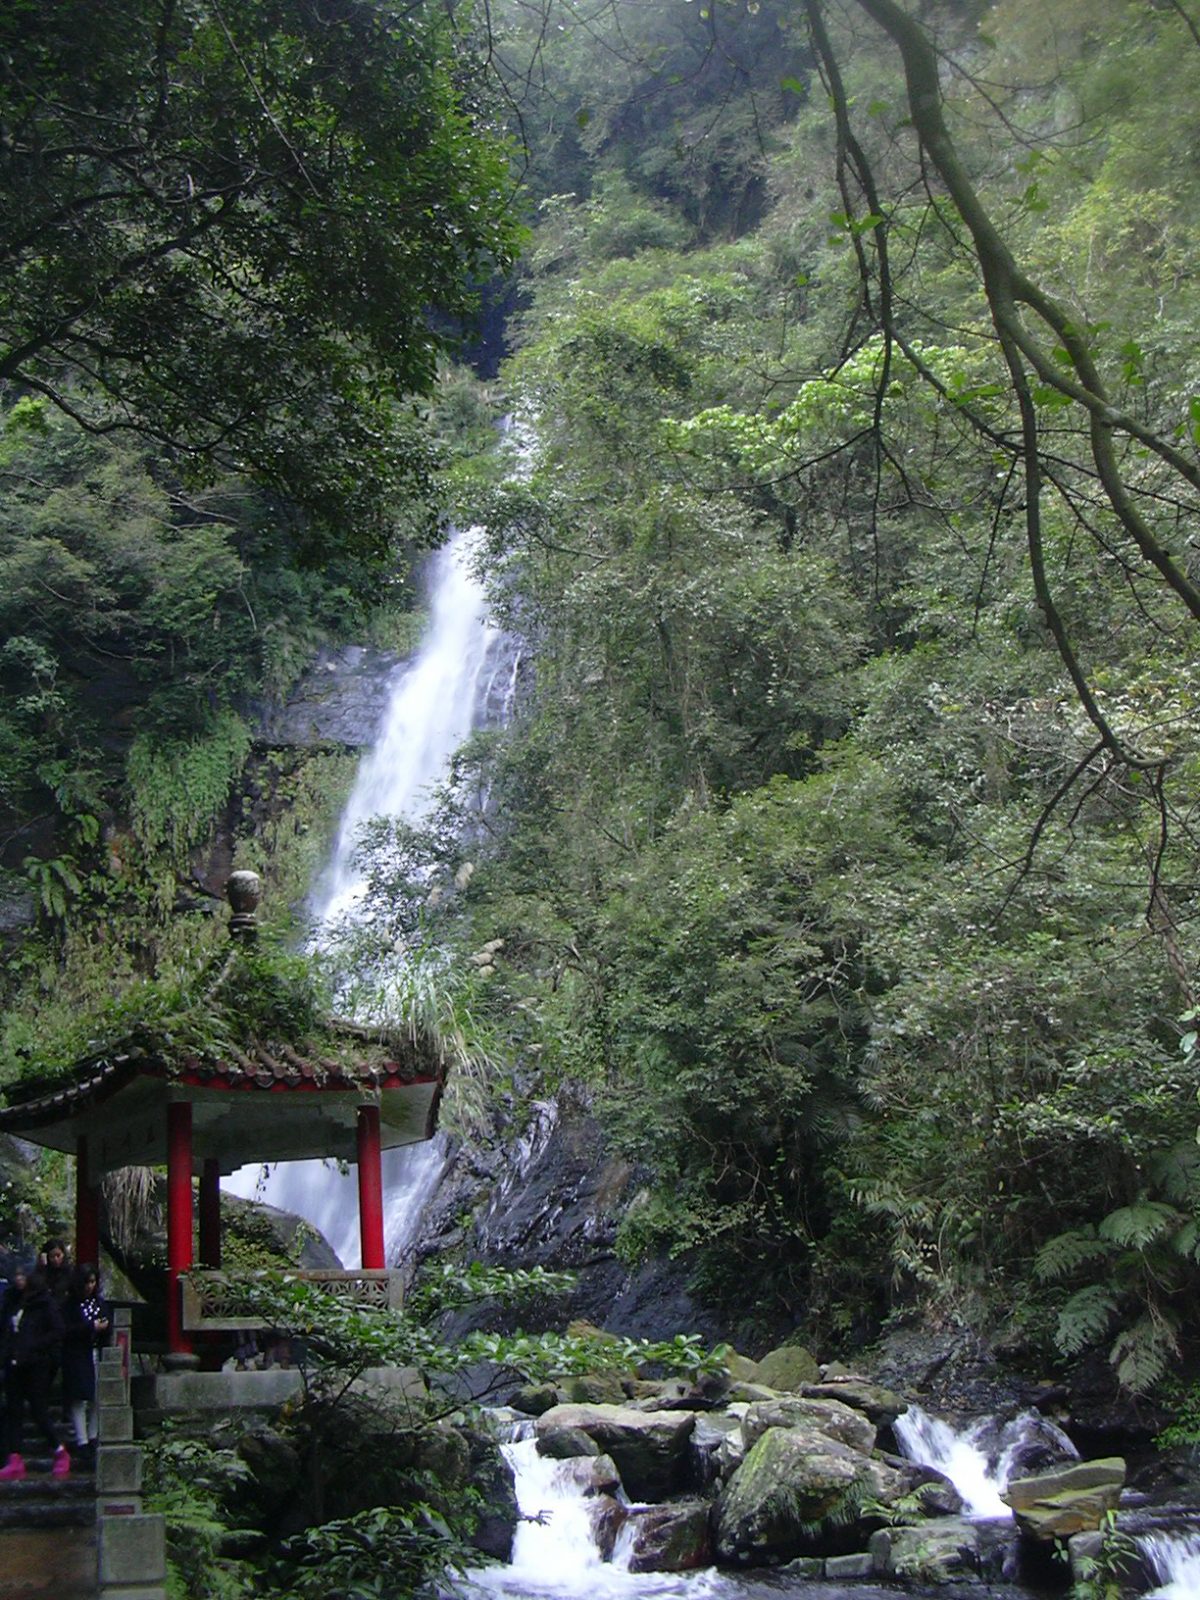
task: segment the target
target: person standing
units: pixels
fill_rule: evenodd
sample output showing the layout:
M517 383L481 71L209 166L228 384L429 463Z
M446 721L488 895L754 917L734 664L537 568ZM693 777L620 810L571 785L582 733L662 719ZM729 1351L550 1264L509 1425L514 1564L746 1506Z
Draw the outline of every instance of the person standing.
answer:
M25 1478L26 1466L21 1452L25 1410L29 1409L34 1425L45 1440L53 1456L52 1474L61 1479L70 1473L70 1455L59 1441L49 1415L48 1398L51 1374L60 1355L63 1332L63 1319L40 1271L29 1274L18 1299L9 1302L0 1331L0 1357L3 1361L7 1407L5 1416L7 1459L0 1471L0 1482Z
M86 1455L94 1451L98 1435L96 1398L97 1386L96 1361L98 1348L107 1338L110 1322L108 1308L101 1296L98 1271L92 1264L81 1264L73 1272L63 1312L62 1376L64 1401L71 1421L77 1451Z

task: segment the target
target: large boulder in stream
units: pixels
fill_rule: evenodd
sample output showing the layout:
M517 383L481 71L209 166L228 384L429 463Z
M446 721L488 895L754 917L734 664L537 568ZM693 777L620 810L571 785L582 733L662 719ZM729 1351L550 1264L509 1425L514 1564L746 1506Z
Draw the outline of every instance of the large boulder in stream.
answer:
M741 1565L775 1565L799 1555L863 1548L869 1527L877 1526L878 1516L863 1520L859 1509L868 1502L885 1506L904 1496L909 1486L908 1476L810 1425L769 1428L751 1449L723 1491L717 1505L716 1544L720 1560Z
M741 1425L746 1447L751 1449L769 1428L812 1427L858 1451L869 1454L876 1444L876 1429L864 1414L837 1401L802 1398L798 1396L783 1396L778 1399L753 1403L747 1407Z
M627 1570L635 1573L688 1571L711 1564L710 1506L701 1500L686 1500L634 1510L629 1514L622 1531L622 1541L628 1544Z
M694 1415L689 1412L663 1411L647 1412L614 1405L566 1405L557 1406L539 1416L535 1424L536 1437L540 1438L574 1428L589 1436L616 1464L627 1493L635 1500L658 1501L667 1497L684 1483L688 1459L688 1440L694 1426Z
M1010 1481L1003 1493L1004 1500L1012 1507L1018 1526L1035 1540L1047 1542L1068 1538L1077 1533L1099 1529L1108 1513L1116 1511L1125 1479L1125 1463L1121 1458L1111 1457L1078 1464L1030 1477Z
M924 1588L967 1582L995 1582L1010 1577L1016 1565L1015 1532L1011 1524L975 1521L952 1515L930 1520L920 1525L879 1529L871 1537L869 1547L876 1575Z

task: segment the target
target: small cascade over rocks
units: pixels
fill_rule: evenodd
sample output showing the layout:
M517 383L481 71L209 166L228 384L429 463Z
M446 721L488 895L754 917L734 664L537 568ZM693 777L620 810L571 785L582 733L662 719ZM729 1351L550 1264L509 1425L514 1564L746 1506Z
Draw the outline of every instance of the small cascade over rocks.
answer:
M906 1458L936 1471L948 1478L962 1497L965 1516L980 1519L992 1518L1011 1519L1014 1514L1002 1495L1009 1482L1056 1463L1079 1459L1077 1450L1061 1429L1035 1411L1027 1410L1008 1420L984 1416L960 1430L924 1411L919 1405L911 1405L893 1424L898 1442Z

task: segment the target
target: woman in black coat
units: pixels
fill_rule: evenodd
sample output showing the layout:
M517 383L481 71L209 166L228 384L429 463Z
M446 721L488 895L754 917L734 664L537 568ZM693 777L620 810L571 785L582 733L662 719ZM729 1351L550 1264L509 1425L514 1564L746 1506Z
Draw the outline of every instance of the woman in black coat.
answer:
M53 1456L52 1472L55 1477L64 1477L70 1472L70 1456L59 1440L50 1419L47 1402L51 1375L60 1353L63 1330L62 1317L40 1271L29 1275L17 1299L7 1299L0 1331L0 1356L3 1360L7 1405L6 1416L7 1460L0 1472L0 1482L23 1478L27 1470L21 1453L26 1406Z
M77 1447L84 1451L94 1448L97 1434L96 1384L96 1349L107 1337L110 1319L107 1306L101 1297L97 1267L84 1264L74 1269L63 1309L62 1377L64 1398L72 1424Z

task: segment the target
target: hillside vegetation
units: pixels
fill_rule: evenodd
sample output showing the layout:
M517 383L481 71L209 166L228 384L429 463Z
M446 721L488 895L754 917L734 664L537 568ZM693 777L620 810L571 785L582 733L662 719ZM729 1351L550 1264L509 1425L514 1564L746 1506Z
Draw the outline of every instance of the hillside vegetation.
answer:
M1197 1061L1194 1026L1197 375L1194 126L1200 43L1187 7L1145 4L926 6L921 36L895 6L609 4L561 33L531 30L529 8L510 7L500 55L525 106L536 223L505 381L529 461L478 499L498 607L534 643L534 683L511 731L476 742L447 792L447 826L425 843L451 875L468 852L476 867L466 890L410 912L442 941L506 940L489 1001L515 1051L536 1054L540 1084L589 1084L619 1147L655 1174L623 1232L627 1252L684 1251L717 1301L793 1316L826 1340L862 1333L905 1306L948 1319L998 1320L1045 1353L1104 1346L1126 1385L1146 1389L1173 1363L1197 1288ZM942 106L914 127L928 66Z
M447 307L515 242L515 203L532 230L512 297L502 404L515 418L502 452L477 451L484 398L454 376L433 419L374 387L390 358L377 317L317 331L344 353L338 472L370 463L369 525L354 539L332 511L338 486L303 473L287 501L287 451L331 463L294 413L264 467L259 413L245 454L208 451L200 485L191 442L122 367L104 403L139 407L139 434L87 438L52 409L60 385L87 379L77 345L10 381L0 494L8 704L0 730L0 802L10 820L8 864L38 890L43 929L23 958L44 990L95 948L120 870L97 853L120 817L154 876L187 868L235 786L252 737L252 701L284 690L319 638L353 631L364 590L401 590L432 513L479 521L496 611L531 644L531 675L513 725L466 748L428 831L374 835L375 898L396 934L468 955L504 943L461 1000L527 1093L582 1086L620 1150L652 1174L621 1235L626 1254L681 1253L702 1292L741 1328L787 1319L834 1349L869 1338L896 1311L1003 1326L1041 1355L1104 1348L1128 1389L1149 1390L1175 1362L1200 1289L1200 1167L1195 972L1200 375L1196 358L1200 21L1189 0L1021 0L899 8L888 0L494 0L472 34L438 35L448 168L469 155L464 115L483 141L507 118L518 190L500 192L491 142L454 193L491 222L454 261ZM113 745L95 661L122 655L129 737ZM407 394L434 378L423 333L395 374ZM428 455L438 429L459 463L439 479ZM139 965L124 953L97 985L115 991ZM136 947L143 972L162 952L148 935Z

